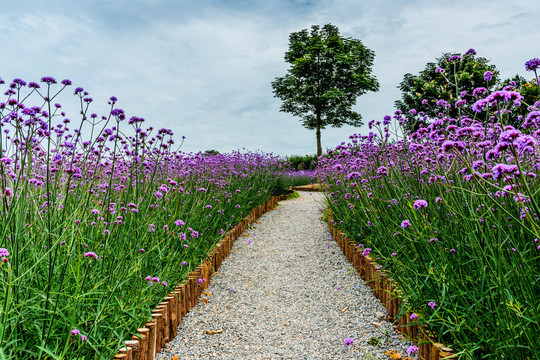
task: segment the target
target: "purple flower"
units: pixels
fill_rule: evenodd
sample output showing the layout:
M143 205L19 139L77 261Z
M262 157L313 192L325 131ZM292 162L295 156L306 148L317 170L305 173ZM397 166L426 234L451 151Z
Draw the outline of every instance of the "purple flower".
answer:
M166 281L162 281L162 285L166 287L168 286L168 283Z
M416 210L427 207L428 205L427 201L423 200L416 200L413 205L413 208Z
M407 350L407 353L410 357L414 352L415 354L418 350L418 347L415 345L410 346Z
M81 332L77 329L73 329L72 331L71 329L71 335L74 336L81 334L79 333Z
M492 80L492 77L493 73L491 71L487 71L483 73L484 80L488 82Z
M92 257L96 260L98 259L98 255L94 252L87 252L82 256L87 257Z
M403 228L406 228L411 226L411 224L409 220L403 220L401 224L402 229Z
M458 55L454 55L452 56L447 60L450 62L460 61L463 59Z
M353 344L354 340L354 339L349 337L345 339L344 342L345 346L349 347L349 346Z
M5 248L0 248L0 256L9 256L9 251Z
M370 248L365 248L363 251L363 255L364 257L368 255L369 255L369 253L373 250Z
M199 278L198 281L199 284L201 284L205 281L204 280L203 278Z
M98 214L100 213L98 209L92 209L91 212L96 215L100 215Z
M411 321L412 320L414 320L418 319L418 315L414 313L413 312L410 316Z
M377 169L377 174L383 176L388 176L388 169L385 167L382 166Z
M86 341L87 340L87 336L85 335L81 335L80 337L81 341Z
M435 201L437 204L441 202L442 200L442 198L438 197L437 197Z
M446 71L442 68L438 67L439 68L436 68L435 72L438 73L444 74L445 72Z
M501 174L512 174L518 171L518 166L516 165L509 165L501 163L494 165L492 169L494 179L498 179L499 178Z
M52 84L56 84L57 83L55 79L51 77L42 77L41 80L41 82L47 83L48 85Z
M429 302L428 305L430 307L433 309L436 307L436 303L434 302Z
M535 71L539 66L540 68L540 59L536 58L533 58L525 63L525 67L526 71Z
M476 55L477 53L475 49L472 48L468 50L464 55L465 56L472 55Z
M173 223L175 223L175 225L181 227L185 225L185 223L181 220L177 220Z

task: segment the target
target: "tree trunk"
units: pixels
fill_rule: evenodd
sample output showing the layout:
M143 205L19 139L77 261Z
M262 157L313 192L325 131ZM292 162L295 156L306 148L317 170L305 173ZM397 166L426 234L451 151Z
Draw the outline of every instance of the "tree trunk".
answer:
M316 130L317 150L317 157L321 156L322 155L321 136L321 116L320 112L317 112L316 115Z

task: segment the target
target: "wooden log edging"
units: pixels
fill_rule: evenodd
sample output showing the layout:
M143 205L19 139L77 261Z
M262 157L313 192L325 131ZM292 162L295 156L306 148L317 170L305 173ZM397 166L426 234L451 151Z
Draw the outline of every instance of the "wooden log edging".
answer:
M265 213L275 208L281 197L273 195L268 201L252 209L249 214L223 237L197 268L187 275L186 280L165 297L152 312L151 319L145 323L144 327L138 329L136 335L133 335L131 340L124 341L125 347L119 349L119 353L115 355L113 359L132 360L154 360L157 353L170 341L177 336L177 327L182 324L182 319L198 302L200 296L207 287L212 276L218 269L224 259L231 253L232 245L249 226Z
M458 358L452 349L437 342L437 338L424 326L419 324L410 318L412 312L401 313L406 305L407 301L401 297L401 293L395 281L390 278L383 272L378 264L369 255L363 256L364 249L358 247L339 230L334 225L332 216L328 214L327 222L332 238L336 241L349 261L358 272L367 285L371 287L375 296L380 300L387 310L389 318L397 324L397 330L408 339L413 341L414 345L418 346L418 357L422 360L433 360L454 359Z

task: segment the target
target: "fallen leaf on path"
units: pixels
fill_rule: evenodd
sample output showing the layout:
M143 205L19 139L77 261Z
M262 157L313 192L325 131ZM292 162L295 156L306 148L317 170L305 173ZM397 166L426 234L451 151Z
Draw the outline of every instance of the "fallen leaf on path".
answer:
M211 293L209 292L204 292L205 295L210 296L211 296Z
M344 311L348 310L349 307L344 307L346 308L341 309L341 312L346 312Z
M259 224L262 222L258 221L255 223Z
M205 298L202 299L203 303L207 304L208 302L209 301Z
M402 359L401 354L398 352L394 350L388 350L390 351L385 351L384 354L388 356L392 359L395 360Z
M172 357L172 360L178 360L179 358L179 357L175 355L175 356Z
M220 333L224 330L222 329L218 329L220 330L205 330L205 334L206 333L210 335L212 335Z

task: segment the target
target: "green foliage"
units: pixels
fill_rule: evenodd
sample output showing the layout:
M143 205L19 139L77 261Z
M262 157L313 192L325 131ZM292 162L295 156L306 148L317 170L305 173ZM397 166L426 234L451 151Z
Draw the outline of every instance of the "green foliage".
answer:
M482 57L476 57L473 53L461 55L462 60L450 62L448 58L457 54L445 53L434 62L429 62L418 75L406 74L399 86L402 93L401 99L395 102L396 108L404 113L409 122L407 128L412 129L419 127L418 120L414 115L409 113L409 109L414 109L418 112L423 112L427 117L425 121L429 118L435 118L442 111L441 107L436 106L436 102L440 99L446 100L450 105L447 115L455 118L460 116L464 111L468 111L474 102L472 97L473 89L480 87L484 87L491 91L495 89L498 84L498 79L499 72L495 65L490 65L488 60ZM461 99L460 92L467 91L466 99L468 103L462 108L455 108L455 102ZM484 80L485 71L490 71L494 74L490 82ZM443 69L445 73L436 71L437 68ZM428 103L421 103L425 98Z
M535 102L540 101L540 87L536 83L536 79L532 79L528 81L522 76L517 75L512 78L505 80L501 85L510 86L512 90L519 91L523 98L520 106L515 107L509 115L509 123L517 128L523 123L524 119L529 112L528 107L534 105Z
M219 155L220 153L216 150L207 150L201 155L206 156Z
M287 162L291 169L296 170L314 170L317 165L318 159L317 155L313 154L314 155L306 155L302 156L298 155L294 155L287 157Z
M320 130L327 126L340 127L345 124L356 126L362 125L361 114L354 112L351 108L356 102L357 97L369 91L377 91L379 87L378 81L371 74L371 69L374 57L374 52L363 45L360 40L342 37L337 27L328 24L321 27L313 25L310 32L306 29L289 34L289 48L285 55L285 61L292 65L285 76L276 78L272 84L274 95L284 101L280 110L301 117L303 126L311 130L316 129L317 143L317 154L321 156L322 150L320 142Z

